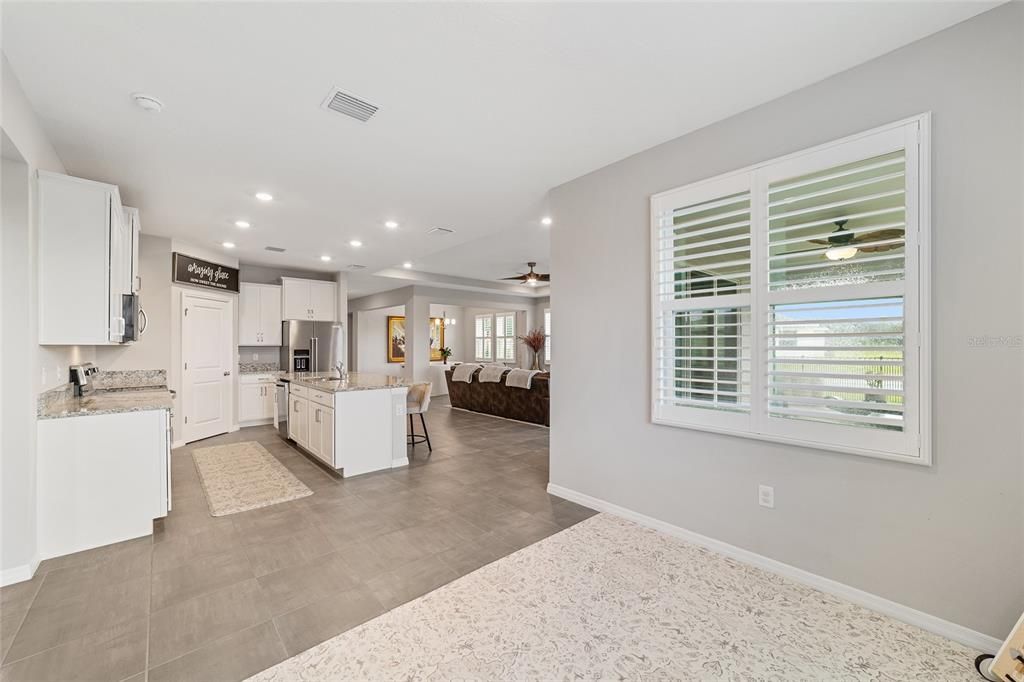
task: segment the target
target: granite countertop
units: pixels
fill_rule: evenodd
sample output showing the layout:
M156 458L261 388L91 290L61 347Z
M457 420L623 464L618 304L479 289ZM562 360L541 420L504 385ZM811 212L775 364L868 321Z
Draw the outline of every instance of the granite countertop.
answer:
M37 415L39 420L59 418L157 410L171 410L173 406L172 395L166 387L122 388L111 390L96 390L83 397L68 396L63 399L53 401L40 408Z
M382 374L362 373L355 372L351 373L346 381L339 381L334 372L323 372L321 373L284 373L281 378L297 385L315 390L338 393L352 391L390 389L408 386L406 379Z

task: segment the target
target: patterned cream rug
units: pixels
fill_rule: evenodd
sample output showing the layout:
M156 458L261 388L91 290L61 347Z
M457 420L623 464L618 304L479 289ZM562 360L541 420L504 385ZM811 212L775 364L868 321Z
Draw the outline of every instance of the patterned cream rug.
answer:
M222 516L268 506L314 494L311 490L297 478L259 443L250 441L197 449L192 453L212 516Z
M568 679L791 680L975 680L972 663L977 651L794 582L610 515L599 514L297 655L249 679L264 682L331 680L552 680Z

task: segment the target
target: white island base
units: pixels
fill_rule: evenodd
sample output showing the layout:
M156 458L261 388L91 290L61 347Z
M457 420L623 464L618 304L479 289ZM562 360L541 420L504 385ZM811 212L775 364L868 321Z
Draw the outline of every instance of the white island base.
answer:
M310 454L347 477L408 465L405 424L407 387L394 377L353 373L345 382L330 379L330 375L310 374L292 374L285 377L289 382L288 436Z

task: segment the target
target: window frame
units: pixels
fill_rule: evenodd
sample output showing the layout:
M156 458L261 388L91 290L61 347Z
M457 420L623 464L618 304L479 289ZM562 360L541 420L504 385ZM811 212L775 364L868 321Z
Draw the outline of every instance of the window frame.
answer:
M655 424L719 433L750 439L931 466L931 341L930 304L931 274L930 217L931 185L930 112L925 113L650 196L650 336L651 421ZM902 447L891 446L900 439L878 438L871 430L796 420L793 425L770 424L765 396L767 385L766 337L768 311L773 302L786 301L791 297L773 295L767 280L768 230L767 197L770 183L815 167L826 168L829 158L871 158L871 149L889 146L897 140L906 151L905 252L903 285L905 413ZM731 413L723 409L659 405L659 337L666 311L727 308L734 304L750 306L751 327L750 413ZM745 190L750 192L751 293L663 301L664 272L659 268L659 232L663 215L677 207ZM872 284L839 285L826 294L819 289L813 300L858 300L871 290ZM842 435L845 429L853 429L851 437Z
M550 344L551 340L551 307L543 308L543 327L545 334L544 357L544 364L550 366L551 362L551 348Z
M479 314L474 316L474 360L481 362L494 362L494 318L493 314ZM477 344L481 341L490 341L490 357L485 357L477 354ZM489 320L490 324L490 330L489 335L485 336L478 335L478 322L481 320Z
M516 328L517 314L514 312L500 312L493 314L492 328L494 340L493 343L493 350L494 362L499 363L515 363L517 356L517 336ZM499 318L508 318L510 317L512 321L512 333L509 335L499 334ZM499 340L504 341L511 340L511 344L507 344L511 351L511 357L498 357L498 344Z

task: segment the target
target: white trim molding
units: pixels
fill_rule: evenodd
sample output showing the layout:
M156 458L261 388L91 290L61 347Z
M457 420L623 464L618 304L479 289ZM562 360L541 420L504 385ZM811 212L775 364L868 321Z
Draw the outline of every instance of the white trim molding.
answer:
M650 411L651 423L923 465L931 465L930 410L930 114L925 114L653 195L650 201ZM826 248L805 248L807 243L826 246L850 219L850 231L881 242L862 245L865 254L849 268L842 263L858 251L828 260ZM872 384L871 374L893 376L888 386ZM874 249L903 251L874 256Z
M29 563L13 567L3 570L0 574L0 587L4 587L29 580L33 578L37 570L41 560L36 556Z
M548 483L547 490L549 494L580 504L594 510L614 515L707 549L838 597L986 653L996 652L1002 642L996 638L879 596L722 541L689 530L554 483Z

